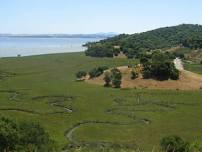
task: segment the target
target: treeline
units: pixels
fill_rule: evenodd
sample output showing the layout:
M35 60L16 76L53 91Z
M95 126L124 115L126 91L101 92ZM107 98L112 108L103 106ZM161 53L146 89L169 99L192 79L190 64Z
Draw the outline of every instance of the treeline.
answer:
M132 58L135 57L137 58L146 52L153 50L161 49L164 50L174 47L178 46L182 46L187 47L193 49L202 48L202 25L182 24L182 25L170 27L161 28L154 30L137 34L130 35L124 34L111 38L97 42L88 43L85 45L87 48L86 52L85 52L87 56L98 57L112 57L117 55L120 51L124 53L128 58Z

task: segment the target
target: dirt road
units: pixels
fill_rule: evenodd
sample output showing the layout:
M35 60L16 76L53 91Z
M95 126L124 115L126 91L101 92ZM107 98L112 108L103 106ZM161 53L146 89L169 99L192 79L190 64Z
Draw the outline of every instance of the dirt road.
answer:
M174 61L175 66L178 70L183 71L184 69L184 67L181 59L180 58L176 58Z

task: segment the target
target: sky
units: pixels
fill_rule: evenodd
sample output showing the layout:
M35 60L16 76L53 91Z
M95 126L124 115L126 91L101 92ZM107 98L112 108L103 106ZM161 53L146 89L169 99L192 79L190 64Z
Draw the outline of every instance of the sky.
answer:
M198 24L202 24L202 0L0 0L0 33L27 34L60 34L64 33L73 34L84 33L82 34L105 32L128 33L128 34L142 32L161 27L177 25L183 23Z

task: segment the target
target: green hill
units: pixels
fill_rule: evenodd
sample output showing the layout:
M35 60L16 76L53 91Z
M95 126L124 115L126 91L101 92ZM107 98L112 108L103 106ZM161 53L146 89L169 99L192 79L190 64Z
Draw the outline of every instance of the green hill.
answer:
M146 32L129 35L125 34L119 35L115 37L104 40L102 40L99 42L90 43L86 44L87 48L86 52L85 52L87 56L100 57L112 57L117 54L121 51L129 57L129 58L138 57L146 52L159 49L164 50L178 46L193 49L202 48L202 25L184 24L181 25L161 28L154 30Z

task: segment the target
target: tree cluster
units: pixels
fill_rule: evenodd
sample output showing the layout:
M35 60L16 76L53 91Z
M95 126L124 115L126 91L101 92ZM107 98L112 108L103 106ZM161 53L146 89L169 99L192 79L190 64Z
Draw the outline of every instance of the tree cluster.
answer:
M201 48L202 48L202 25L183 24L182 25L170 27L161 28L154 30L137 34L128 35L124 34L113 37L105 40L101 40L100 42L94 42L88 43L85 45L87 48L86 52L85 52L87 56L98 57L112 57L121 51L130 58L140 58L141 55L152 50L163 49L161 50L166 50L166 49L178 46L182 46L187 47L192 49ZM119 46L119 48L118 49L114 46Z
M167 79L178 80L179 78L179 72L175 67L174 63L170 60L168 55L159 51L155 52L151 55L151 58L149 58L143 57L140 61L143 66L143 69L142 74L145 79L151 78L159 80L169 80Z
M31 151L44 152L55 151L55 143L51 140L49 136L42 127L38 124L30 122L23 122L19 123L11 119L6 118L1 116L0 121L0 151L3 152L16 151L20 151L24 152Z
M111 86L111 83L113 87L116 88L120 88L121 86L121 84L122 80L121 82L122 76L122 75L120 71L117 69L115 68L110 71L111 72L106 72L104 78L105 83L104 86L107 87Z

